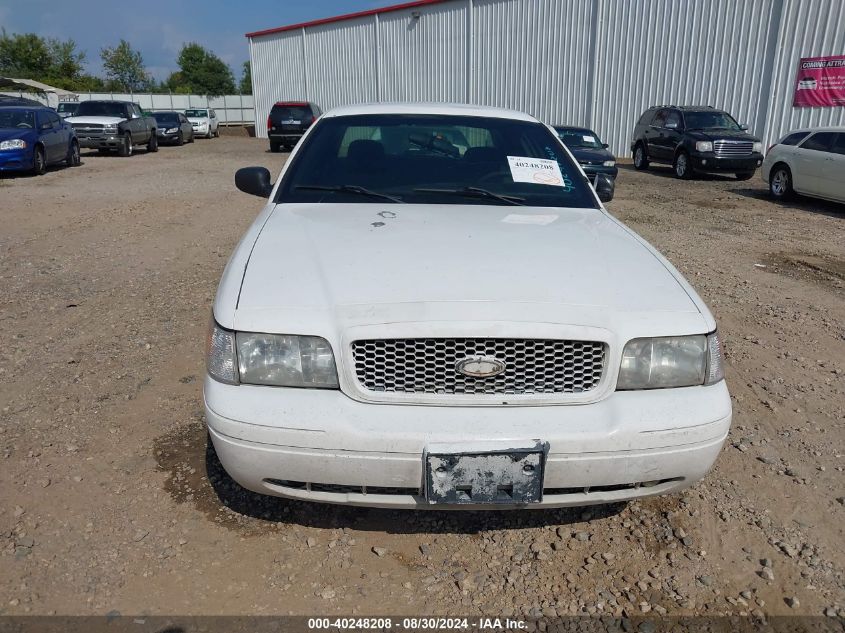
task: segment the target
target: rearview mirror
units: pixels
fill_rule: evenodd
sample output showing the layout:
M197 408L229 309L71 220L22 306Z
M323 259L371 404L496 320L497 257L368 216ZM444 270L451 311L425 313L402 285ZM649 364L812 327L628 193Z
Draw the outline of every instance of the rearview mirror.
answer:
M594 181L593 186L600 201L603 202L609 202L613 200L615 189L615 179L606 174L597 174Z
M235 183L237 188L246 193L264 198L269 196L273 187L269 170L263 167L254 166L238 169L235 175Z

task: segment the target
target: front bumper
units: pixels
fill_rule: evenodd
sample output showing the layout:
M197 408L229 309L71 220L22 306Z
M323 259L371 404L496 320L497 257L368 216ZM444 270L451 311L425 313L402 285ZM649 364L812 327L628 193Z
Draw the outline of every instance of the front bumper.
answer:
M0 151L0 171L15 171L28 170L33 168L33 156L31 148L4 150Z
M729 173L752 172L761 166L764 158L762 154L758 153L745 157L739 158L720 158L710 151L706 153L692 153L690 156L693 168L698 171L720 173L725 172Z
M503 448L536 440L549 443L542 503L506 507L541 508L604 503L669 492L687 487L704 476L717 457L731 424L731 403L724 381L712 386L633 392L616 392L599 402L582 405L458 407L373 404L356 401L338 391L223 385L206 376L204 388L206 416L211 438L224 469L243 487L263 494L330 503L380 507L443 509L451 506L429 505L422 491L424 455L428 446L447 443L456 447L456 452L496 446ZM461 505L460 509L503 509L499 506Z
M123 137L118 134L106 134L104 135L93 135L81 136L77 135L77 139L81 148L94 149L118 149L123 143Z
M606 174L615 179L618 174L618 169L615 165L612 167L601 165L593 165L581 164L581 166L587 176L591 181L596 174Z
M157 136L160 142L176 142L179 135L179 131L171 133L166 133L161 130L157 130Z

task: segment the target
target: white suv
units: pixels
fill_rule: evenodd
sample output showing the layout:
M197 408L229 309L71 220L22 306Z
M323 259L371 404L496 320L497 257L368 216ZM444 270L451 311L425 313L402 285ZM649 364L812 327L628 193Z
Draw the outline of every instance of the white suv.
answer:
M785 199L797 193L839 202L845 203L845 127L824 127L803 129L790 132L769 149L761 167L761 175L764 181L768 183L771 195L777 199Z
M471 106L386 104L340 108L328 113L307 131L273 186L266 168L244 168L235 175L238 188L270 199L232 255L218 289L209 330L204 396L209 433L223 467L243 487L266 494L323 502L406 508L535 508L609 502L682 489L703 477L718 456L732 419L716 322L698 295L666 259L603 208L613 182L600 174L594 191L581 168L551 128L520 112Z
M219 122L214 109L208 108L203 109L189 109L185 111L185 115L191 124L195 136L202 136L206 138L219 137Z

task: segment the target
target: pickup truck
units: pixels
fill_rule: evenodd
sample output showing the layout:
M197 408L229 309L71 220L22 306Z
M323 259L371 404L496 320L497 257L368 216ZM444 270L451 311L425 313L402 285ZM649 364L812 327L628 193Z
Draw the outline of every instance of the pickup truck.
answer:
M148 152L158 152L157 122L153 117L144 116L136 103L124 101L93 100L81 102L75 115L64 119L73 127L82 148L96 149L102 153L117 150L118 155L126 157L131 156L136 145L146 145Z

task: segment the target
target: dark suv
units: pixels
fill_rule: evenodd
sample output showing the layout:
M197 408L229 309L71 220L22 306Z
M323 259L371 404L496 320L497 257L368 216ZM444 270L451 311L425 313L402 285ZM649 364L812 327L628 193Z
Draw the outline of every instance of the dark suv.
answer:
M635 169L646 170L650 162L671 164L678 178L692 178L696 172L719 173L734 173L739 180L750 179L763 160L761 140L746 132L747 126L738 124L732 116L726 112L707 106L654 106L645 111L636 125L631 144Z
M296 144L305 132L323 112L315 103L299 101L281 101L274 104L268 117L267 128L271 152L277 152L282 149L289 150Z

